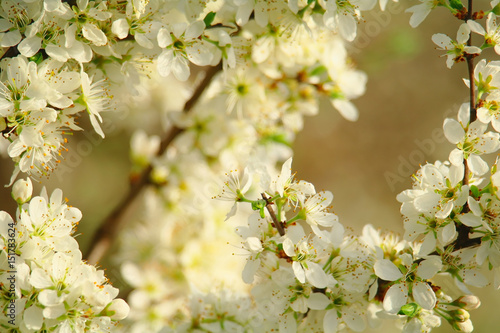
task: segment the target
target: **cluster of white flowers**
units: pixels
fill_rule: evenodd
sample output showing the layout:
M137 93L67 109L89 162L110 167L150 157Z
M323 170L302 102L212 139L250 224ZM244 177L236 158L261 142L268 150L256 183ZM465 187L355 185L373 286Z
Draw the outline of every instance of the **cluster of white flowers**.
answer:
M79 209L66 205L61 189L56 189L49 198L44 188L40 196L31 198L32 186L29 177L27 181L20 179L14 185L12 193L19 205L15 222L6 211L0 211L0 282L2 295L0 303L2 310L0 325L2 331L33 332L53 331L58 332L111 332L117 322L127 316L129 308L124 300L116 298L118 290L110 285L102 270L98 270L82 261L82 255L72 234L82 215Z
M216 2L199 7L175 6L175 13L182 14L170 25L156 13L168 11L147 3L151 11L148 20L157 20L148 36L151 46L148 55L159 54L153 61L160 76L172 75L179 80L187 80L188 85L177 84L177 93L149 92L165 97L166 127L173 125L181 131L165 151L161 151L159 137L137 133L132 140L132 158L136 173L152 165L151 180L157 187L145 193L145 213L137 218L140 222L124 233L117 261L127 261L122 266L123 277L133 289L128 300L132 310L125 331L137 332L148 331L155 332L171 324L193 287L209 293L208 284L231 284L233 292L244 287L236 267L244 268L240 259L231 255L232 249L218 244L239 242L233 233L234 225L222 223L227 205L212 200L224 171L259 164L265 161L269 169L292 154L290 148L296 132L302 129L304 116L317 114L320 97L326 97L345 118L352 121L357 119L359 113L350 100L364 94L367 75L353 68L346 51L343 39L331 31L345 26L337 21L335 29L331 20L343 20L351 15L358 19L361 4L337 3L344 9L334 10L334 3L298 1L295 13L291 2L256 2L226 1L221 8ZM190 112L177 112L192 92L189 61L197 65L217 64L222 59L224 71L215 76L205 93ZM318 225L322 225L318 203L323 200L321 192L307 201L304 213L311 217L318 215ZM153 281L168 281L169 288L152 288L159 283Z
M206 1L160 0L109 1L5 0L0 4L0 46L6 49L0 65L0 145L15 163L12 184L20 171L35 176L48 175L64 157L70 131L81 130L76 119L85 110L95 131L104 138L101 112L116 108L115 100L125 101L142 112L155 108L152 95L162 96L162 123L168 140L139 131L131 138L133 176L148 172L139 221L124 231L116 258L124 280L131 288L127 298L131 312L120 328L114 325L128 315L129 306L96 267L86 264L72 234L81 216L80 210L67 206L59 189L31 199L31 181L18 180L12 190L19 207L15 221L5 212L0 212L2 311L0 327L25 332L107 332L113 330L128 332L318 332L358 331L379 326L383 320L398 320L404 333L428 332L444 319L461 333L473 330L468 311L480 305L466 286L484 287L490 280L480 269L485 263L493 273L495 286L500 288L500 196L500 171L480 157L500 149L500 63L480 60L467 83L476 99L459 107L458 120L446 119L443 126L446 138L456 146L445 163L425 164L414 176L413 188L398 195L406 229L403 241L391 233L383 235L368 224L360 237L348 235L331 208L333 193L316 190L312 183L296 180L291 171L291 144L303 125L303 117L317 114L321 97L326 97L345 119L355 122L359 112L351 101L365 93L366 75L353 67L344 44L355 39L362 12L373 8L377 0L222 0ZM500 11L497 0L488 12L469 13L459 1L425 0L410 9L412 26L418 26L435 7L444 7L463 22L454 40L443 34L433 35L433 40L447 55L447 67L476 58L487 48L500 49L496 16ZM435 280L436 275L455 282L464 296L454 299ZM191 88L204 79L195 66L211 66L222 69L198 90ZM484 37L479 47L470 44L471 31ZM152 85L166 82L174 88L159 90ZM485 29L477 21L487 15ZM286 159L279 173L275 166ZM227 181L220 176L229 169ZM490 171L488 184L482 177ZM219 183L225 184L218 196ZM382 10L388 1L380 0Z
M110 97L103 81L93 82L85 72L72 71L69 66L51 58L41 62L28 61L26 57L20 55L14 58L3 59L1 64L0 101L0 113L2 126L3 140L8 140L10 143L7 149L8 154L16 164L12 180L16 178L19 172L40 176L49 174L62 159L61 155L66 150L67 134L72 131L81 129L75 122L75 114L83 109L87 109L92 123L99 134L104 136L97 119L103 120L98 113L107 109Z
M225 81L220 92L228 95L228 112L234 108L252 110L251 117L263 119L262 113L273 122L282 121L295 129L301 129L300 114L314 114L317 109L316 95L326 95L346 118L352 120L357 119L357 110L349 101L364 93L365 75L346 66L346 54L335 32L350 41L356 36L356 22L362 12L375 6L375 0L341 1L272 1L222 1L185 3L185 0L121 1L77 1L72 4L60 1L3 1L0 11L0 45L8 50L3 61L0 106L0 128L4 140L9 140L8 154L16 164L15 177L19 171L30 174L47 175L62 158L68 132L81 129L74 122L80 111L86 110L95 130L103 137L101 112L116 107L109 86L126 88L117 91L120 96L137 95L141 92L140 86L150 74L153 66L161 76L174 75L179 81L186 81L190 75L190 64L201 66L215 65L222 61L228 78L238 78ZM264 97L263 91L273 92Z
M336 332L345 328L358 332L370 327L378 327L383 320L396 320L403 324L403 332L427 332L440 325L442 317L463 331L467 331L464 327L470 323L467 311L479 306L477 298L469 295L467 304L455 301L436 285L433 279L437 274L450 277L471 285L484 285L484 279L475 265L464 261L462 254L447 252L446 259L439 256L446 251L430 253L428 242L434 244L432 249L437 249L435 236L436 230L423 228L421 234L428 232L434 236L431 241L415 242L409 239L401 241L392 233L382 235L370 225L365 226L361 237L345 235L344 228L334 213L330 211L333 195L329 192L316 192L313 185L307 182L295 180L291 172L291 158L283 165L280 175L271 176L263 172L245 173L240 180L233 173L225 184L220 198L224 200L231 199L238 205L249 204L255 212L247 212L248 220L247 225L238 227L236 231L242 239L241 248L247 260L242 272L243 281L252 285L251 295L254 302L252 316L258 313L262 318L259 329L267 331L292 332L313 331ZM429 187L436 186L448 176L448 166L439 165L428 165L421 173L435 181ZM416 195L425 196L425 190L415 189L404 193L404 199L409 198L405 205L413 205L415 201L430 206L426 201L434 201L434 212L439 211L441 194L437 198L417 200ZM261 193L260 198L251 200L247 193ZM437 188L435 193L447 193L447 190ZM446 239L440 249L451 241ZM440 232L449 238L449 232ZM451 203L453 209L453 198L447 198Z

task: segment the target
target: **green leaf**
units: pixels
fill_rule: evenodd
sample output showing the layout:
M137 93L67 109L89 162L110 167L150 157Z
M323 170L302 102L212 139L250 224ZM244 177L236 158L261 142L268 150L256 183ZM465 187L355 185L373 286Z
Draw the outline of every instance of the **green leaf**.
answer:
M463 7L464 9L464 7L460 0L449 0L449 3L451 7L457 10L461 10Z
M492 12L496 15L500 15L500 3L496 5L491 11Z
M216 15L216 13L214 12L209 12L205 17L203 20L207 28L211 27L212 22L213 22Z

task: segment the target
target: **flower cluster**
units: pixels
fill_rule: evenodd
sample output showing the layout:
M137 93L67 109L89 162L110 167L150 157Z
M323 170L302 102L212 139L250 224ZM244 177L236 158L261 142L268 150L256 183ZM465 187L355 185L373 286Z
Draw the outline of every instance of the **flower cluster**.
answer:
M218 94L227 98L228 113L237 108L240 115L247 113L256 121L266 119L272 123L259 124L268 134L278 121L295 130L302 128L300 115L317 113L317 96L327 96L335 107L349 120L357 119L357 110L350 101L363 94L366 78L364 74L346 65L346 54L339 36L351 42L356 35L356 26L362 12L375 6L375 0L351 1L274 1L269 4L263 1L218 1L185 4L183 0L125 1L77 1L73 4L58 0L48 2L36 1L6 1L1 7L0 46L11 49L3 56L0 101L0 128L4 140L9 140L8 154L16 164L15 177L19 171L30 174L47 175L61 160L66 147L67 136L71 131L80 130L75 121L81 111L86 111L96 132L104 138L104 133L99 123L103 121L101 112L117 108L116 100L130 101L130 96L139 96L153 71L162 76L172 75L181 82L189 79L192 65L202 66L222 64L226 73ZM121 97L112 99L111 89Z
M1 309L0 325L3 331L36 332L52 331L63 332L111 332L119 320L125 318L129 311L128 305L121 299L116 298L118 290L110 285L102 270L98 270L82 261L82 255L72 234L82 215L78 209L67 205L60 189L55 190L50 197L43 189L41 195L31 198L32 182L19 179L14 186L13 195L20 205L16 215L16 221L5 211L0 212L0 263Z
M104 136L97 119L103 120L99 113L107 109L110 96L104 82L100 81L93 82L85 72L79 73L60 62L50 58L39 63L27 60L24 56L20 55L14 58L2 59L1 68L0 97L0 116L2 116L2 125L3 140L8 140L10 143L7 149L8 154L17 165L13 175L13 181L20 171L29 174L40 176L49 174L61 160L62 153L66 150L67 136L72 131L81 129L75 122L74 114L86 108L93 126L100 135Z
M442 251L431 254L424 247L436 246L435 230L421 231L433 235L432 241L416 242L407 240L401 241L392 233L382 234L369 225L365 226L361 237L347 235L343 226L330 208L333 196L330 192L316 192L314 186L308 182L295 180L291 172L291 160L289 158L278 175L266 175L261 172L250 175L246 173L241 182L233 173L225 184L220 198L226 200L231 198L238 205L249 204L255 213L248 213L248 225L237 227L236 231L242 239L241 248L247 260L242 272L243 281L252 285L251 293L257 313L264 316L260 328L283 332L314 331L335 332L345 327L355 331L361 331L378 325L385 319L396 319L403 324L404 332L427 332L441 324L442 317L454 325L470 325L453 314L459 310L468 315L465 305L454 301L433 282L436 275L464 277L461 281L477 285L479 272L469 263L461 262L460 270L452 271L452 264L462 260L460 254L448 252L446 259L439 255ZM445 183L451 172L447 165L427 165L421 172L422 179L432 179L435 183L427 185L430 189L422 185L404 194L405 206L412 205L416 202L418 207L434 207L434 214L439 210L446 219L454 209L454 200L450 198L445 202L426 193L447 192L437 186ZM261 192L260 199L249 199L249 193ZM252 179L262 179L259 183L251 182ZM476 277L474 283L470 278L473 273ZM451 241L446 238L442 247ZM448 237L448 233L440 232Z
M491 168L482 156L500 149L500 63L482 60L474 67L472 61L490 47L499 53L498 1L491 2L491 10L469 13L459 0L423 0L411 9L410 25L417 27L434 8L442 6L462 21L455 40L441 33L431 38L445 53L448 68L459 62L468 62L471 76L466 81L473 99L460 107L457 119L445 119L444 136L455 146L446 162L426 163L415 173L413 187L398 194L405 225L404 241L392 233L383 234L368 224L360 237L348 234L332 209L333 194L293 178L291 148L296 133L302 129L304 116L316 115L323 97L347 120L356 121L359 112L351 101L365 93L366 74L355 69L347 53L346 43L355 40L362 13L374 7L377 0L222 0L206 1L160 0L109 1L11 0L0 3L0 46L6 49L0 64L0 147L16 164L11 182L22 172L39 178L50 173L68 150L67 137L78 129L79 112L86 112L95 132L104 137L102 112L117 108L117 99L140 111L130 116L145 121L149 112L161 113L164 138L139 131L132 138L133 183L138 177L145 188L141 209L131 217L139 222L124 230L116 258L125 282L131 287L126 305L101 271L84 262L73 234L82 212L66 204L59 189L33 198L31 180L20 180L13 185L13 197L19 205L15 220L5 212L0 212L0 284L3 295L0 328L25 332L138 332L313 332L362 331L390 319L398 321L404 332L429 332L446 320L459 332L473 331L468 312L481 304L467 286L484 287L491 279L480 269L487 264L497 288L500 280L500 173L496 164ZM464 296L455 299L439 280L453 281ZM472 46L471 32L482 36L481 46ZM212 66L203 76L195 66ZM486 15L486 27L478 22ZM286 159L279 172L275 166ZM380 0L382 10L389 0ZM222 182L222 193L214 195Z

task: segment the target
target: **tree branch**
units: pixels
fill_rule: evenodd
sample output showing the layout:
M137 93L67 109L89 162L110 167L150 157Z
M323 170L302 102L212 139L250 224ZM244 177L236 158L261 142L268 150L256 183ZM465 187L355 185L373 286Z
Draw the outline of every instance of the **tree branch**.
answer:
M104 255L110 247L121 226L124 214L129 206L138 196L146 185L150 184L150 175L153 169L151 165L140 174L140 176L130 180L130 189L127 195L109 215L102 223L95 233L88 249L84 256L90 264L96 264ZM217 66L208 68L202 81L198 86L191 97L186 103L183 112L186 113L190 112L210 83L215 75L222 69L220 64ZM165 152L167 148L176 137L185 130L174 126L173 126L161 142L159 151L157 155L160 156Z
M475 91L474 76L474 55L468 53L466 56L469 78L469 94L470 102L469 124L470 124L477 119L476 111ZM463 224L462 224L457 227L458 236L455 242L455 246L466 247L468 246L463 246L469 243L469 235L471 228ZM470 172L467 161L468 160L464 159L464 172L463 185L469 185L469 176ZM467 20L472 19L473 13L473 0L468 0L468 7ZM471 210L466 202L461 212L466 213ZM467 46L472 46L472 33L467 42ZM474 242L471 246L475 245Z
M273 221L275 227L278 231L281 237L285 235L285 232L280 220L279 222L272 207L268 197L263 193L262 192L262 197L266 202L266 208L268 211Z

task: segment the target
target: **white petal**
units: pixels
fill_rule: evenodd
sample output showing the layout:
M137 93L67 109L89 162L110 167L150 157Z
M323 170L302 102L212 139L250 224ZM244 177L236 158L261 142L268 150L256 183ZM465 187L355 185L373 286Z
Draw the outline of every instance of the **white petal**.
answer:
M449 201L441 207L441 209L435 214L436 218L440 219L444 219L449 216L454 206L453 202Z
M95 24L91 23L85 23L82 28L82 32L84 37L92 42L97 46L102 46L107 44L107 38L103 31L98 28Z
M440 33L436 34L435 33L432 37L432 41L441 48L443 49L447 49L452 45L451 43L451 39L447 35Z
M260 261L258 260L252 260L248 259L244 267L242 274L242 278L245 283L249 284L253 283L255 274L260 266Z
M145 36L145 34L140 33L136 33L134 36L135 39L138 44L143 47L147 49L153 49L155 45L154 45L152 41Z
M482 225L482 221L480 217L476 216L473 214L469 212L469 213L462 215L459 216L459 218L460 222L461 222L467 226L472 227L477 227Z
M75 43L69 48L67 50L68 55L79 62L84 63L91 62L93 53L91 48L89 45L82 43L84 42L75 41Z
M185 32L184 38L189 39L193 39L198 37L202 34L205 29L205 23L202 21L198 21L191 23L187 28Z
M174 55L172 50L165 50L158 56L157 65L157 69L159 74L164 77L167 77L171 72L173 60Z
M36 288L42 289L43 288L47 288L52 286L52 282L50 278L47 273L43 270L39 268L35 268L32 273L30 277L30 283Z
M377 261L374 266L374 270L376 275L380 278L387 281L394 281L400 279L403 275L399 269L394 263L387 259L383 259Z
M464 24L461 24L457 32L457 42L461 44L465 44L469 38L471 29L470 28L466 23L462 23Z
M3 37L0 42L0 46L3 47L9 47L17 45L20 41L21 41L22 37L19 31L20 30L14 30L3 34Z
M449 155L449 160L453 165L458 166L463 165L463 160L464 158L463 151L457 148L453 150L452 150Z
M124 18L120 18L122 19L115 20L112 24L111 30L119 39L123 39L127 37L128 36L129 26L127 20Z
M324 294L320 293L312 293L307 300L307 304L310 309L315 310L324 310L331 302L329 298Z
M434 210L437 206L439 202L441 199L441 195L437 193L433 192L428 192L415 198L414 203L415 208L420 212L430 212Z
M424 238L419 250L419 255L423 256L435 251L436 247L437 240L433 233L429 232Z
M339 29L340 35L348 41L352 41L355 39L357 31L357 23L354 17L349 14L341 14L338 16L339 24Z
M21 54L26 57L31 57L36 54L39 50L41 46L42 39L41 38L37 36L32 36L34 37L27 38L20 42L18 46L18 49Z
M444 120L443 130L444 128L444 133L449 142L456 144L460 142L464 139L465 135L465 131L464 130L459 122L453 119L448 118Z
M180 81L185 81L189 78L190 72L190 71L187 59L181 56L175 56L172 63L172 71L175 77Z
M105 136L96 117L97 116L93 114L89 114L89 118L94 129L103 139Z
M408 290L405 284L399 283L391 286L385 295L383 302L383 309L392 314L396 314L400 311L401 307L407 303L407 298Z
M318 288L325 288L327 284L328 280L328 279L325 272L324 272L322 268L323 267L318 264L310 262L308 262L308 269L305 270L305 274L307 278L308 281L314 286Z
M411 27L415 28L423 22L423 21L428 15L431 11L430 7L426 6L426 4L421 4L412 7L406 10L406 12L413 12L409 22L411 26Z
M359 311L356 311L356 308L352 307L345 311L345 312L342 317L344 321L350 329L356 332L360 332L364 331L366 327L365 318Z
M194 44L194 45L186 48L186 50L189 61L196 65L201 66L205 66L209 65L212 61L213 57L213 54L208 47L206 47L202 44Z
M23 316L23 321L27 328L31 330L39 330L42 326L43 320L43 316L42 309L34 305L31 306L25 310Z
M468 103L463 103L460 107L458 112L458 116L457 116L459 121L462 125L462 127L466 127L469 123L470 117L470 104Z
M172 44L172 39L170 33L167 29L163 28L162 27L159 31L157 36L158 44L161 48L166 48L167 46Z
M292 257L295 255L295 248L293 242L290 238L286 238L283 243L283 249L287 256Z
M45 49L45 52L52 58L56 60L61 62L65 62L67 61L69 57L68 53L65 48L62 47L58 45L47 45Z
M470 30L476 33L484 36L486 32L482 26L482 25L473 20L468 20L467 23L468 27L469 25Z
M323 320L323 325L324 333L337 333L338 331L338 315L336 310L332 308L332 310L327 311Z
M339 99L334 99L333 101L332 99L332 104L346 120L352 121L356 121L358 119L359 115L358 111L354 104L347 100Z
M413 292L413 297L418 304L423 308L429 310L433 309L436 303L437 299L435 294L431 287L427 283L421 282L417 282L413 285L412 294Z
M445 227L440 229L438 233L438 237L440 241L443 245L446 244L450 243L455 237L457 233L456 230L455 223L450 223L445 226Z
M441 270L442 266L442 262L440 258L441 257L433 256L426 259L420 263L417 269L417 275L422 278L425 279L430 279Z
M468 165L471 171L475 174L479 176L483 175L484 174L488 171L488 165L480 156L473 154L471 154L467 160L468 161Z
M63 3L59 0L44 0L44 9L49 12L51 12L57 10L62 4Z
M304 283L306 282L305 274L304 270L302 266L299 262L294 261L292 265L293 270L296 277L299 282Z

